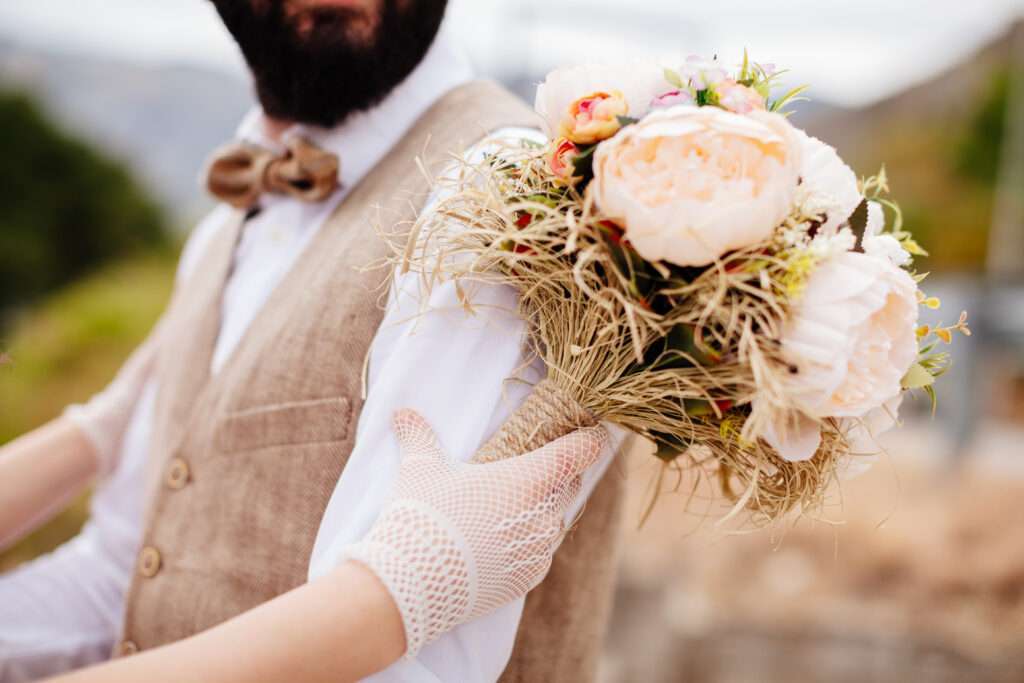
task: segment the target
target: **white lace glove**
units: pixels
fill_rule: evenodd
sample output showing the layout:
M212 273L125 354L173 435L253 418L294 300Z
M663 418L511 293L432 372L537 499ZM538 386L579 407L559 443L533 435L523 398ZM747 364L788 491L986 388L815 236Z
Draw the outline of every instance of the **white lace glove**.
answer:
M405 628L408 656L414 656L424 644L460 624L483 615L526 594L542 580L564 535L564 515L581 490L581 473L597 460L609 437L602 427L581 429L528 454L487 464L467 464L446 457L430 427L415 411L399 411L393 421L403 455L395 491L366 537L343 550L343 559L355 559L370 568L386 586L398 606Z
M63 415L78 426L92 446L98 465L98 475L104 476L110 473L117 465L121 443L129 421L145 384L149 378L157 356L156 331L143 344L138 347L123 365L111 383L102 391L83 404L69 405Z

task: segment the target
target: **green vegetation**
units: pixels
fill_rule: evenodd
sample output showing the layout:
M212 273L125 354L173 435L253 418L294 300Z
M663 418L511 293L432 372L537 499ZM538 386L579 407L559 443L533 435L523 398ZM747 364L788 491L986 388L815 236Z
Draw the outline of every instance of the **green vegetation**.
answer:
M108 159L88 145L58 130L25 94L0 90L0 247L0 350L5 362L0 363L0 445L57 416L68 403L85 399L108 382L124 359L150 329L169 296L174 267L163 214L122 165ZM55 520L0 557L0 570L52 548L75 533L85 516L86 496Z
M173 277L173 258L152 256L114 265L79 282L44 301L37 309L17 320L4 346L12 361L0 370L0 442L4 442L58 414L67 403L87 398L111 379L117 368L152 326L168 299Z
M165 221L158 207L139 187L126 169L102 156L90 146L63 133L48 121L28 96L18 93L0 90L0 212L0 314L69 282L112 259L158 246L165 242Z
M999 168L1001 147L1004 140L1009 101L1011 74L1010 70L1003 70L994 75L973 116L968 123L967 128L955 150L954 164L958 172L965 178L972 179L985 186L995 185Z
M1008 68L1002 67L971 84L970 91L949 89L937 80L926 87L938 89L942 96L929 92L930 101L913 91L864 112L860 117L858 132L846 158L856 170L873 170L884 164L892 185L892 196L900 201L906 227L930 255L916 261L921 271L979 271L985 262L1001 148L1003 143L1010 77Z
M68 403L86 399L110 380L124 359L146 335L166 304L173 279L174 259L168 256L149 256L113 265L73 285L46 300L35 310L15 322L6 347L13 362L0 367L0 443L5 442L45 422L59 414ZM0 557L0 571L54 547L76 533L86 515L84 498L52 522Z

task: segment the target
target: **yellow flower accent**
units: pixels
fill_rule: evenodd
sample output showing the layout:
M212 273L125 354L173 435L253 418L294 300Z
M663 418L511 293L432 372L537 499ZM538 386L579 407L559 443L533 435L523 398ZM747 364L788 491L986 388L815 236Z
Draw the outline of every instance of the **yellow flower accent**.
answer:
M749 449L754 446L754 443L743 438L741 435L744 419L734 415L726 415L722 420L719 426L719 433L721 438L728 441L734 440L741 449Z

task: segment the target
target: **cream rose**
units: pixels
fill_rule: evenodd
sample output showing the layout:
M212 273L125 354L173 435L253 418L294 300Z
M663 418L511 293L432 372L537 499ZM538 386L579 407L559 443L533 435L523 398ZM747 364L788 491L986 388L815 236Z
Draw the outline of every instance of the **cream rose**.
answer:
M910 275L885 259L857 252L844 252L833 256L818 266L810 276L802 295L785 324L781 336L781 354L794 370L786 382L786 393L803 417L787 424L772 425L762 435L786 460L810 459L820 443L820 428L816 420L828 417L861 419L901 394L901 380L918 355L916 330L918 316L917 287Z
M611 137L621 128L620 118L628 114L628 104L620 91L591 93L574 101L566 112L561 122L559 132L561 136L575 144L588 145L596 143Z
M576 181L573 175L575 171L574 161L579 152L578 147L569 140L564 138L560 138L552 143L548 158L548 164L550 171L563 183L568 184Z
M667 90L663 69L657 62L640 61L631 63L611 65L582 65L557 69L548 74L545 80L536 90L535 109L542 119L548 138L558 137L564 117L574 102L590 93L616 91L622 94L630 116L641 117L649 111L652 99Z
M800 147L793 128L782 116L758 111L742 116L714 107L675 107L657 110L598 146L594 159L594 179L590 187L598 206L606 216L623 224L627 237L642 257L691 267L709 264L730 250L749 246L769 237L792 210L800 166Z

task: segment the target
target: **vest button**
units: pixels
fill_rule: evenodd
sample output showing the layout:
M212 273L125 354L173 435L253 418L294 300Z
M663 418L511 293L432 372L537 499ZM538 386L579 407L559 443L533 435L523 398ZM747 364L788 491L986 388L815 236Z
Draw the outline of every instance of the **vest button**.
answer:
M157 574L161 566L161 557L159 551L150 545L141 550L138 561L138 570L141 575L146 578L152 578Z
M118 654L121 656L129 656L139 652L139 647L135 642L126 639L120 642L118 646Z
M168 488L175 490L179 490L183 488L188 484L190 477L190 469L187 462L184 459L176 457L170 463L167 469L165 477L165 482Z

